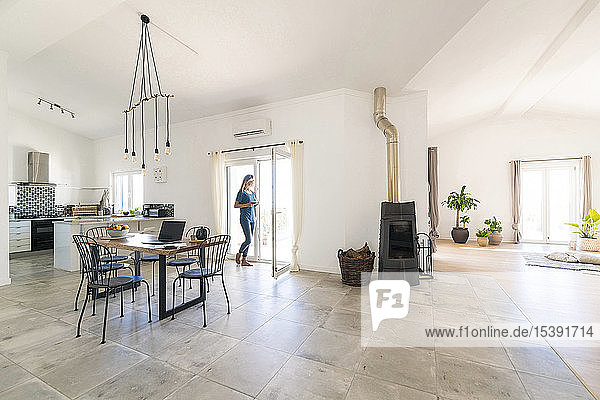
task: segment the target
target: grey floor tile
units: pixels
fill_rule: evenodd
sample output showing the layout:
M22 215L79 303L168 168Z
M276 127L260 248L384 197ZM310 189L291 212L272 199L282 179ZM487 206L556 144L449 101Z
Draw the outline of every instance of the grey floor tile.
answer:
M519 375L527 391L533 400L559 399L586 400L593 400L594 398L582 383L573 384L523 372L519 372Z
M435 394L436 390L435 358L433 350L422 349L418 348L367 348L364 355L358 370L358 373L410 387L423 391Z
M242 342L206 368L201 374L207 378L251 396L256 396L271 379L289 358L288 354L261 346L244 342Z
M269 316L273 316L278 313L291 304L292 300L286 299L279 297L261 295L252 299L246 303L239 307L240 310L245 311L263 314Z
M201 330L195 334L168 347L157 353L156 357L185 370L195 373L200 373L204 368L224 354L239 343L239 340L217 333L206 330Z
M168 400L187 400L191 399L200 400L215 400L219 399L236 400L249 400L253 398L227 387L198 376L197 376L167 397Z
M137 364L118 375L109 379L82 395L79 399L104 399L108 398L117 399L126 399L134 396L139 399L151 400L154 399L163 399L172 392L186 383L193 377L192 373L185 372L159 360L153 359L147 359Z
M97 385L113 377L143 360L147 358L147 356L117 344L108 343L101 346L95 351L72 359L55 368L50 372L40 376L42 380L66 395L70 397L76 397L86 392Z
M555 379L573 383L579 383L576 377L555 352L550 347L534 346L510 346L505 349L513 363L516 370L544 376Z
M264 315L255 313L238 310L234 310L231 314L225 315L209 325L205 328L214 332L221 333L238 339L242 339L249 335L256 330L270 318Z
M149 355L160 355L166 347L179 342L197 332L199 328L172 320L168 319L166 320L158 321L138 330L132 334L121 339L122 344Z
M329 315L323 326L325 328L334 331L336 331L353 335L370 337L372 333L371 322L371 315L354 311L341 309L334 309Z
M327 400L344 399L352 380L353 373L350 371L299 357L293 356L283 367L261 392L257 398L259 399L278 400L285 400L289 399L300 400Z
M297 349L308 337L314 331L315 327L281 319L271 319L244 340L245 341L258 344L289 353L294 353Z
M13 387L6 391L0 393L0 397L4 400L22 400L26 399L45 400L67 400L68 398L50 386L36 378L30 380Z
M295 353L298 356L353 371L356 369L362 356L363 350L360 337L339 332L331 331L321 328L317 328Z
M0 356L0 392L8 389L13 386L33 378L33 375L16 364L9 360L4 357Z
M504 349L502 346L494 347L449 347L443 346L439 348L436 343L436 351L437 353L465 360L487 364L497 366L499 367L512 369L513 366Z
M527 394L517 375L516 371L463 360L438 354L437 359L437 379L439 396L449 399L477 399L481 400L520 399L528 399Z
M322 306L296 301L295 301L275 316L279 319L283 319L308 325L319 326L323 324L332 310L332 307Z
M370 377L357 374L354 378L346 399L347 400L374 400L391 399L414 400L437 400L437 396L433 394L414 389L409 387L400 385Z
M298 301L300 301L321 306L330 307L334 307L345 296L346 292L333 289L330 288L314 287L307 291L298 298Z

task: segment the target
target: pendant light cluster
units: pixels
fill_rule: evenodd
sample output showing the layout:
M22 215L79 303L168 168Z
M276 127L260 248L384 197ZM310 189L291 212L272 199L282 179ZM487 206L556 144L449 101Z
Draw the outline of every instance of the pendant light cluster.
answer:
M170 133L170 120L169 99L174 96L170 94L163 93L161 88L148 27L150 20L148 16L141 14L141 32L128 109L124 110L125 118L125 141L124 158L129 159L129 139L131 139L131 158L133 163L137 163L136 142L136 113L139 124L139 128L141 144L141 167L144 173L146 172L146 151L145 118L145 112L154 112L154 161L159 161L158 135L159 103L164 102L165 122L165 154L169 156L171 152ZM165 100L159 102L159 98ZM149 109L153 105L153 110Z

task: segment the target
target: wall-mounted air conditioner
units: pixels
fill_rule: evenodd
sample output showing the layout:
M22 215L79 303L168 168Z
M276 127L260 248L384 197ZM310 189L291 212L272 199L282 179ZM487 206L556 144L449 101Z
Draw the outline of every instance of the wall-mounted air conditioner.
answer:
M258 119L236 122L233 126L233 136L237 139L246 139L272 135L271 134L271 120L264 118Z

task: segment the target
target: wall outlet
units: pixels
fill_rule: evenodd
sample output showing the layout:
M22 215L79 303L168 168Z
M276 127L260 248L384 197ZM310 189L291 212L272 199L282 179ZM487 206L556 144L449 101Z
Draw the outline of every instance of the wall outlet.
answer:
M158 166L160 167L156 167L153 169L153 173L154 181L157 183L166 183L167 181L167 170L166 166Z

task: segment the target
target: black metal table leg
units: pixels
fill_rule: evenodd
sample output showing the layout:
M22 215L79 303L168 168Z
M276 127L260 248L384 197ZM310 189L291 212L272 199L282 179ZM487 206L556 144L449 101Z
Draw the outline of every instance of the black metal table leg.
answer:
M166 256L161 254L159 257L159 297L158 301L159 307L159 319L163 319L167 318L166 297L166 288L167 284L166 279Z

